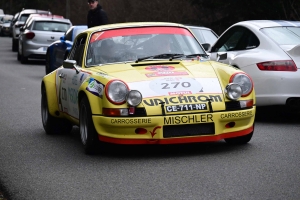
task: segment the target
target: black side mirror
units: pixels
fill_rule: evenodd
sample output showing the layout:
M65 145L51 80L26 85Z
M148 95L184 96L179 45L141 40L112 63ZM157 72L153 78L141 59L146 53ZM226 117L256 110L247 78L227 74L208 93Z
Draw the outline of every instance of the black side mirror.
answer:
M222 60L226 60L227 58L227 52L219 52L221 53L217 53L217 57L216 61Z
M209 51L211 47L212 46L208 43L203 43L201 44L202 46L205 50L205 51Z

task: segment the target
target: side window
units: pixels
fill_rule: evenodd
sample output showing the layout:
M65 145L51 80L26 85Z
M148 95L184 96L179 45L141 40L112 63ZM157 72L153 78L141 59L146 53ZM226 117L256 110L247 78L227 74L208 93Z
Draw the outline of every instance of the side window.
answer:
M73 47L70 54L69 59L74 60L76 60L77 64L77 65L81 67L83 63L83 57L86 40L86 37L88 36L84 35L80 37L74 42Z
M218 41L212 48L211 52L222 52L233 51L250 49L255 48L259 45L259 41L255 34L251 32L251 31L244 27L239 26L235 26L226 32Z

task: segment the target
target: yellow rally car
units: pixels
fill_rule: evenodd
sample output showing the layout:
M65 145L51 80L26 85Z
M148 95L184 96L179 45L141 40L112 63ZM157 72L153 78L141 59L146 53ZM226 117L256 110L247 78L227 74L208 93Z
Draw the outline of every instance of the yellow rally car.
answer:
M44 128L47 134L70 132L73 125L79 126L81 138L86 154L94 153L99 141L121 144L170 144L200 142L224 140L231 144L244 144L250 141L254 131L255 105L255 96L252 79L242 71L231 66L213 61L209 61L209 57L189 29L180 24L151 22L153 23L134 23L114 24L90 28L77 36L67 59L61 67L44 77L41 84L42 99L41 104L42 120ZM220 59L226 55L219 55Z

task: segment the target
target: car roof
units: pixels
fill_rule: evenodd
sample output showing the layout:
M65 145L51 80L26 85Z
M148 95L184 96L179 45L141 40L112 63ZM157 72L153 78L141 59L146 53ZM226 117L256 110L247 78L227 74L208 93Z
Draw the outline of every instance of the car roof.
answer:
M191 28L198 28L200 29L213 30L207 27L194 25L190 25L184 24L186 27Z
M71 21L69 19L61 18L44 17L35 17L31 19L34 21L55 21L62 22L71 23Z
M52 18L58 18L63 19L64 17L60 15L55 15L47 13L33 13L32 15L31 13L29 17L31 18L33 17L37 17Z
M285 26L300 27L300 21L295 21L277 20L251 20L247 21L242 21L235 24L233 25L240 25L256 27L258 29L269 27L278 27Z
M186 28L184 25L176 23L168 22L132 22L128 23L119 23L104 25L94 27L90 28L83 32L92 32L102 30L116 29L121 28L141 27L158 26L166 26L179 27Z

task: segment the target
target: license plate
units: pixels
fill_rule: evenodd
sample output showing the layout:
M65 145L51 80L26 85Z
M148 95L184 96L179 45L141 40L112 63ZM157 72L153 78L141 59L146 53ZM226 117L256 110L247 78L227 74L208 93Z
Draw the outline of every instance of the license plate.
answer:
M169 112L177 112L184 111L201 110L207 110L207 106L204 102L203 104L186 104L180 105L166 106L166 111Z

